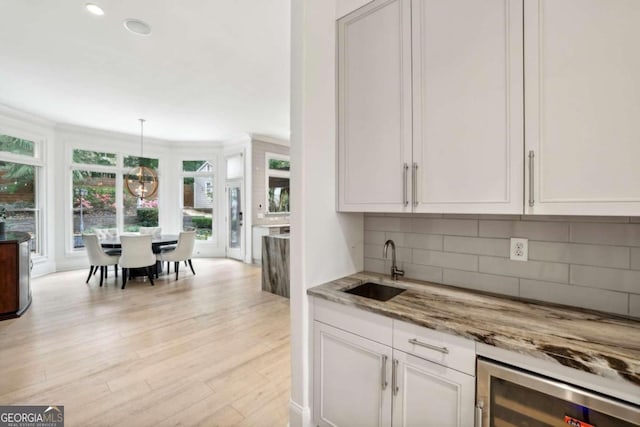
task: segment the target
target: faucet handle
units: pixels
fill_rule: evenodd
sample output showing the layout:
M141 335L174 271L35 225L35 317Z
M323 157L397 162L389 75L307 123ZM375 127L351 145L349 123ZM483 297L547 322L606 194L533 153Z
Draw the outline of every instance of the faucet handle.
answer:
M405 273L405 271L401 269L398 269L396 265L392 266L392 276L393 280L395 280L399 277L398 276L404 277Z

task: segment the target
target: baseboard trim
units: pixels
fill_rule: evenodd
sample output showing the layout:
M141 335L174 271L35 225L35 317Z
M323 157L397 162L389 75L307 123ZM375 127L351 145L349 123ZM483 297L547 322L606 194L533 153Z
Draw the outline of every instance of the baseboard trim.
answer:
M289 427L312 427L311 412L309 407L304 407L300 405L292 400L289 400Z

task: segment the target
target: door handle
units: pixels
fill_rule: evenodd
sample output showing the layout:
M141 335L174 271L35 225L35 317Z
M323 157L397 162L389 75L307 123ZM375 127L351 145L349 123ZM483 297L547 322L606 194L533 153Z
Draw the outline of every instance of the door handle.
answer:
M398 372L397 371L399 363L398 359L394 359L393 362L392 382L392 386L393 396L397 396L399 389L397 381Z
M417 187L418 178L417 180L418 169L418 165L417 163L413 163L412 184L413 206L418 206L417 193L418 195Z
M408 195L407 188L408 182L407 184L408 176L408 168L409 168L407 163L404 163L403 170L403 204L405 207L408 206L409 201L408 200Z
M529 161L529 198L528 202L530 207L533 207L535 203L534 196L533 191L534 193L534 157L535 155L533 150L530 150L528 155Z
M386 389L388 384L387 380L386 371L386 366L388 358L388 356L386 355L382 355L381 374L382 381L381 386L383 391L384 390Z
M446 354L450 353L447 347L442 347L422 342L414 338L408 340L409 343L415 345L419 346L445 354Z

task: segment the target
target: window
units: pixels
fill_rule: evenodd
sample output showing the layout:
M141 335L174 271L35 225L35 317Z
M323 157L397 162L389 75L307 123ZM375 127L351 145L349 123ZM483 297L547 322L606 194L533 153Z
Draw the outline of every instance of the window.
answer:
M72 185L73 207L73 232L74 236L73 249L84 247L82 240L82 233L95 233L97 229L117 228L116 207L116 174L101 172L81 170L72 170L73 180Z
M129 170L139 165L148 166L157 170L159 161L155 159L120 155L122 154L73 148L72 154L71 184L72 242L71 249L83 249L82 233L93 233L100 229L118 229L122 232L138 231L140 226L158 226L158 202L157 195L141 201L127 192L123 184Z
M159 216L158 205L158 193L149 198L141 200L128 192L123 185L123 202L124 208L123 212L124 218L124 232L137 232L140 227L155 227L159 225L158 214ZM124 159L124 166L126 171L138 166L146 166L156 171L158 170L159 161L156 159L132 156L126 156ZM123 180L127 178L124 174Z
M213 209L215 205L214 178L214 168L213 164L207 161L201 160L195 161L189 160L182 163L183 176L182 181L183 194L182 201L182 225L184 230L195 229L197 240L213 240L214 236Z
M267 153L266 156L267 212L273 214L275 213L280 214L290 212L290 204L289 200L290 188L290 163L289 156Z
M39 208L38 187L38 180L41 168L40 160L36 158L36 142L7 135L0 134L0 207L6 208L6 230L11 231L19 231L28 232L31 236L31 251L36 254L41 254L41 213Z

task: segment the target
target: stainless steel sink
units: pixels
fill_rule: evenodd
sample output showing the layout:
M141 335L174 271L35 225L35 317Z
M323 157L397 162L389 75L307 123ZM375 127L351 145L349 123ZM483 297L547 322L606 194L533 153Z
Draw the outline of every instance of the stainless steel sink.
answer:
M406 289L393 287L370 282L367 282L350 289L344 291L344 292L380 301L387 301L405 291Z

